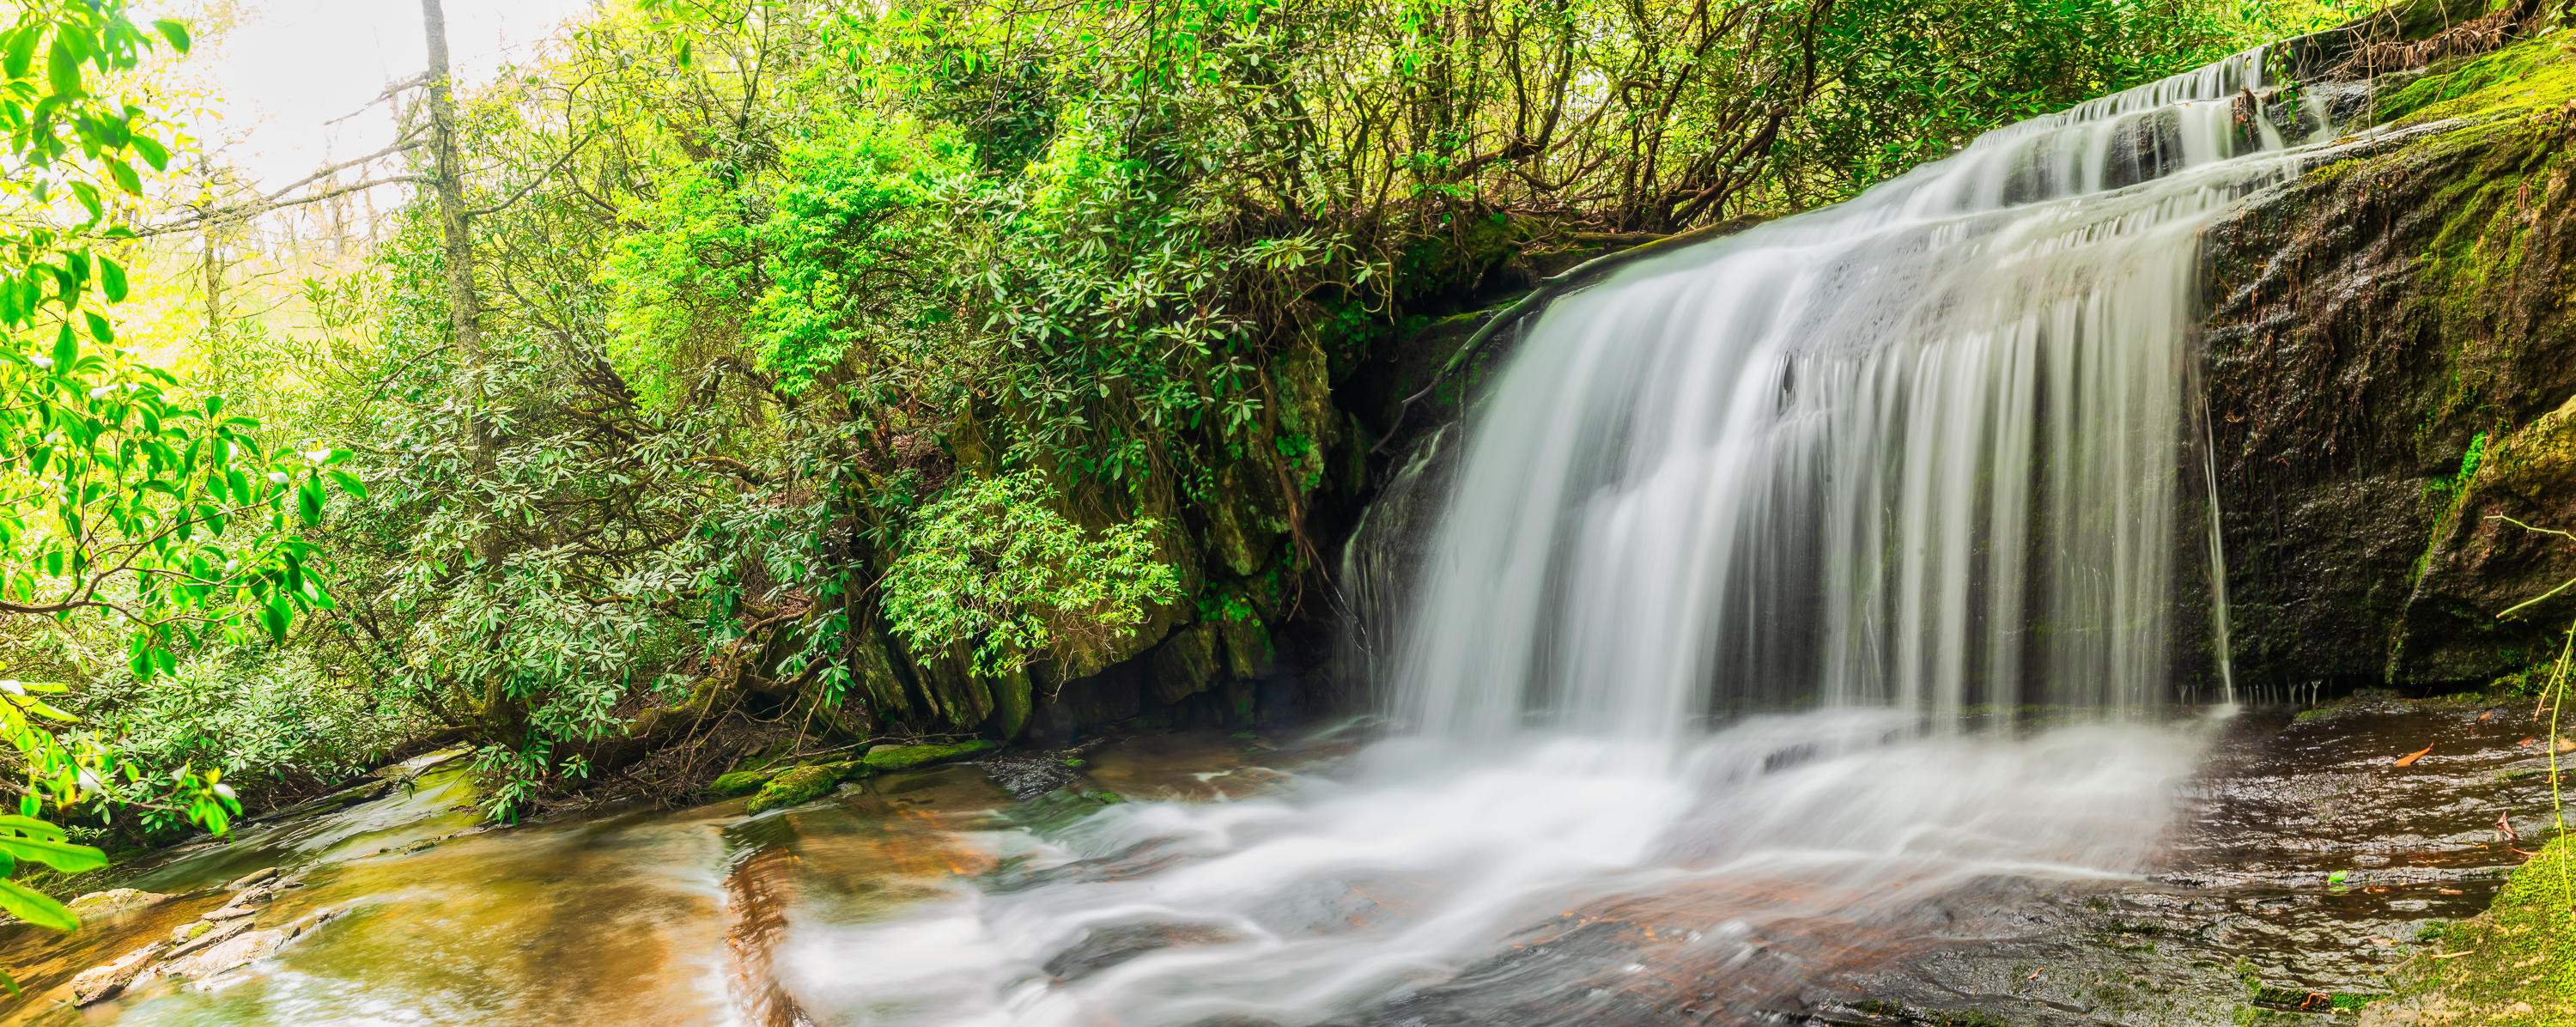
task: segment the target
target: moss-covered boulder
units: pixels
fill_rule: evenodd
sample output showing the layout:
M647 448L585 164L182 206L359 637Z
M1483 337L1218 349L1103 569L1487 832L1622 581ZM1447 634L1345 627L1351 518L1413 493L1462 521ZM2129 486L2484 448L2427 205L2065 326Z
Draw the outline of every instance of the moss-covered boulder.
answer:
M989 740L979 739L950 744L880 747L871 751L860 761L868 771L879 772L901 770L954 759L996 748L999 743Z
M2571 904L2576 904L2576 841L2562 836L2515 871L2488 912L2446 929L2436 950L2417 957L2390 975L2396 996L2365 1008L2361 1027L2394 1027L2439 1024L2449 1027L2555 1027L2576 1023L2576 918L2571 918Z
M773 770L747 770L727 773L713 780L707 787L708 791L724 795L738 794L759 788L778 776L778 772Z
M747 812L756 815L772 809L802 804L825 794L859 765L844 762L800 767L779 774L766 783L748 804Z

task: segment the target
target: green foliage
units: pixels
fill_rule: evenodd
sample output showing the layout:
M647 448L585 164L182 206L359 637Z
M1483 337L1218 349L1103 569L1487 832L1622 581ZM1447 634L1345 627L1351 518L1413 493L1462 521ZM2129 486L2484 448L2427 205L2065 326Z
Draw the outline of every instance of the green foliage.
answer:
M12 5L0 39L0 129L7 131L5 213L0 215L0 618L111 618L130 634L128 669L139 678L168 672L180 648L257 631L282 640L295 616L333 604L295 527L317 525L330 487L353 487L346 475L328 468L342 453L269 453L251 433L257 422L224 413L221 396L182 402L176 378L115 349L115 330L99 307L125 300L134 283L102 246L133 235L120 224L142 187L137 161L157 171L168 162L167 126L105 86L162 42L184 52L189 33L175 21L139 28L115 0L39 0ZM38 694L63 694L63 685L0 680L0 720L27 778L18 816L0 818L0 872L30 858L68 873L104 864L97 849L63 844L64 832L35 818L49 800L60 809L88 801L103 818L118 804L142 804L153 817L185 818L222 834L239 806L217 772L147 770ZM45 927L71 931L78 921L51 898L0 880L0 907Z
M1150 517L1115 525L1092 537L1049 506L1059 498L1035 473L1025 472L966 483L924 510L881 586L891 629L923 651L972 642L979 673L1006 674L1052 646L1079 646L1144 622L1147 606L1176 598L1178 577L1170 566L1159 561L1155 535L1162 525Z

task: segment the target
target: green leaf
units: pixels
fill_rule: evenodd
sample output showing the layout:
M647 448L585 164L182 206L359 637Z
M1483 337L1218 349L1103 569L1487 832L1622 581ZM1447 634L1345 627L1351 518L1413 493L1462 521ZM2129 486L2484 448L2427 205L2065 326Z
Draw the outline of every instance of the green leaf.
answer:
M4 53L0 53L0 72L5 72L6 77L13 80L25 78L31 69L34 52L41 36L41 25L32 23L25 26L9 38Z
M337 470L325 471L347 496L358 499L365 499L367 492L362 480L355 475Z
M183 54L189 52L191 45L191 39L185 24L173 19L160 19L153 22L153 27L166 39L176 51Z
M128 282L125 270L118 263L101 255L98 260L101 281L105 296L110 303L122 302L128 294ZM151 434L158 434L157 426L148 423L147 428Z
M292 608L290 602L284 595L272 598L262 610L260 616L261 623L274 641L283 642L292 618Z
M93 847L25 837L0 835L0 852L5 852L18 859L40 862L60 871L71 873L94 869L108 865L103 851Z
M318 525L321 521L324 493L321 481L318 477L308 477L297 489L299 511L307 525Z
M76 48L72 35L58 31L48 54L48 80L54 94L64 96L80 94L81 88L79 64L82 56Z
M93 337L103 345L112 345L115 333L107 319L93 312L84 311L83 316Z
M61 932L71 932L78 929L80 922L62 903L11 880L0 880L0 909L37 926Z
M131 144L144 158L147 163L156 171L166 170L169 157L167 150L158 140L146 135L136 135L131 138Z
M141 184L138 176L129 163L121 159L112 158L104 161L120 188L130 194L141 195Z
M68 838L67 834L57 826L39 819L12 814L0 814L0 829L49 840L59 841Z

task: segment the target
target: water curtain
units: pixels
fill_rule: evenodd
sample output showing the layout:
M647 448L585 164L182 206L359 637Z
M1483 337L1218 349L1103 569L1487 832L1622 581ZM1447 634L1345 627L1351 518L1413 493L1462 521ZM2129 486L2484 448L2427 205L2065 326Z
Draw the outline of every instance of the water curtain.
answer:
M1472 417L1444 518L1428 546L1397 664L1397 718L1446 737L1496 738L1533 728L1645 738L1699 731L1713 712L1889 704L1950 725L1964 709L2041 704L2136 710L2164 700L2178 674L2225 688L2223 597L2213 597L2213 622L2186 623L2180 577L2219 580L2214 536L2196 575L2177 573L2177 554L2208 527L2195 343L2198 234L2249 189L2280 179L2288 146L2323 130L2322 110L2273 88L2262 50L1987 134L1959 153L1839 204L1636 265L1551 306L1528 327L1505 373Z

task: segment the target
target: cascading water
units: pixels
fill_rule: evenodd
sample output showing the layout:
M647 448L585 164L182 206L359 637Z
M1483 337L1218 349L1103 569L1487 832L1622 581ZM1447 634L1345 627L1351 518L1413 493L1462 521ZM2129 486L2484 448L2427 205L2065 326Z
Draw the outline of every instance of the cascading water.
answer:
M1841 204L1637 265L1546 310L1466 429L1454 483L1416 581L1363 583L1354 595L1408 597L1392 695L1400 734L1361 753L1342 780L1307 779L1276 800L1116 806L1048 836L997 832L990 843L1034 871L872 924L804 924L781 972L804 1009L854 1024L1654 1023L1750 1015L1833 960L1924 929L1914 913L1975 882L2133 875L2147 860L2200 745L2194 730L2114 718L2024 734L1934 732L1974 705L2142 709L2162 700L2176 664L2178 547L2202 471L2192 465L2196 234L2240 196L2283 175L2322 113L2274 101L2261 51L1987 135L1963 152Z
M2197 232L2251 184L2274 174L2282 144L2258 97L2260 52L2005 130L1850 202L1650 262L1550 307L1477 417L1401 664L1400 719L1449 736L1500 737L1530 724L1638 739L1691 731L1710 710L1894 704L1948 724L1963 706L2043 703L2135 708L2160 700L2168 674L2178 503L2188 449Z

